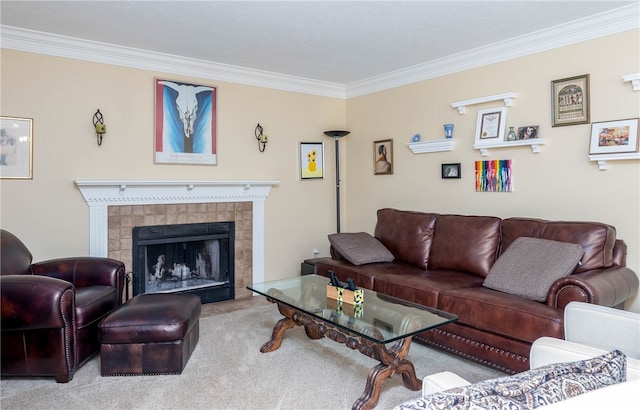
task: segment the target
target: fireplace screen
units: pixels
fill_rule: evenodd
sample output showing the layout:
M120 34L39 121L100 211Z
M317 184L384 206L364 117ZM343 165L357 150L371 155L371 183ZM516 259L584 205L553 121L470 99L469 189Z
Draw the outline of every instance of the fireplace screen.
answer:
M200 295L203 303L220 300L233 299L234 280L233 275L233 256L234 222L208 223L137 227L133 229L134 294L145 293L192 292Z

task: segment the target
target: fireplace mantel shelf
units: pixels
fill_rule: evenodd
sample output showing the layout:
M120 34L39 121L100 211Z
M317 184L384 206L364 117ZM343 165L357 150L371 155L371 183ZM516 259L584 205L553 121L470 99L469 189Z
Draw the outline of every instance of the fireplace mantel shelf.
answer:
M76 180L75 182L89 206L98 205L111 205L200 202L249 201L255 198L266 198L272 186L278 185L280 181L172 181L108 180Z
M129 180L76 180L74 182L89 207L89 250L91 256L107 257L108 251L108 206L192 203L239 202L252 202L253 248L253 282L264 282L265 202L273 185L278 185L280 181L179 181L161 180L151 181Z

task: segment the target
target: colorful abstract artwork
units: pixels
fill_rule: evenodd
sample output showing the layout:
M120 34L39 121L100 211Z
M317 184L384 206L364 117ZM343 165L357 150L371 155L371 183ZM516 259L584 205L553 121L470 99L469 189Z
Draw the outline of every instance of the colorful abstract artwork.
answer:
M513 192L512 177L512 160L491 160L487 161L475 161L475 176L476 192Z

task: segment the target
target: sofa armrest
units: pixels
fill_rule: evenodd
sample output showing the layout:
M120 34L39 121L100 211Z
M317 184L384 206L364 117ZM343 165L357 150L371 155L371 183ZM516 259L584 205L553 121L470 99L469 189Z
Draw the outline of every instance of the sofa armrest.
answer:
M613 266L609 268L592 270L558 279L551 286L547 296L547 305L556 308L562 309L572 301L578 301L612 307L616 307L637 293L639 285L638 277L631 269L621 266Z
M422 388L422 396L425 397L430 394L441 392L453 388L471 385L469 382L456 374L448 371L444 371L426 376L423 381Z
M74 295L71 283L58 279L48 277L28 275L5 275L0 277L1 322L3 331L18 331L28 329L47 329L73 327L74 305Z

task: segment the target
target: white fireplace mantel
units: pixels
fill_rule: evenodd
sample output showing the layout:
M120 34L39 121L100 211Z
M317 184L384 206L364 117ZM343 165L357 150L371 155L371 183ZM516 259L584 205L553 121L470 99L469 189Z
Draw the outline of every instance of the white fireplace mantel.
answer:
M91 256L107 257L108 253L108 206L193 203L234 202L252 202L253 228L253 279L255 283L264 281L264 251L265 201L273 185L278 185L280 181L102 181L76 180L75 184L81 192L90 209L89 236L89 252Z

